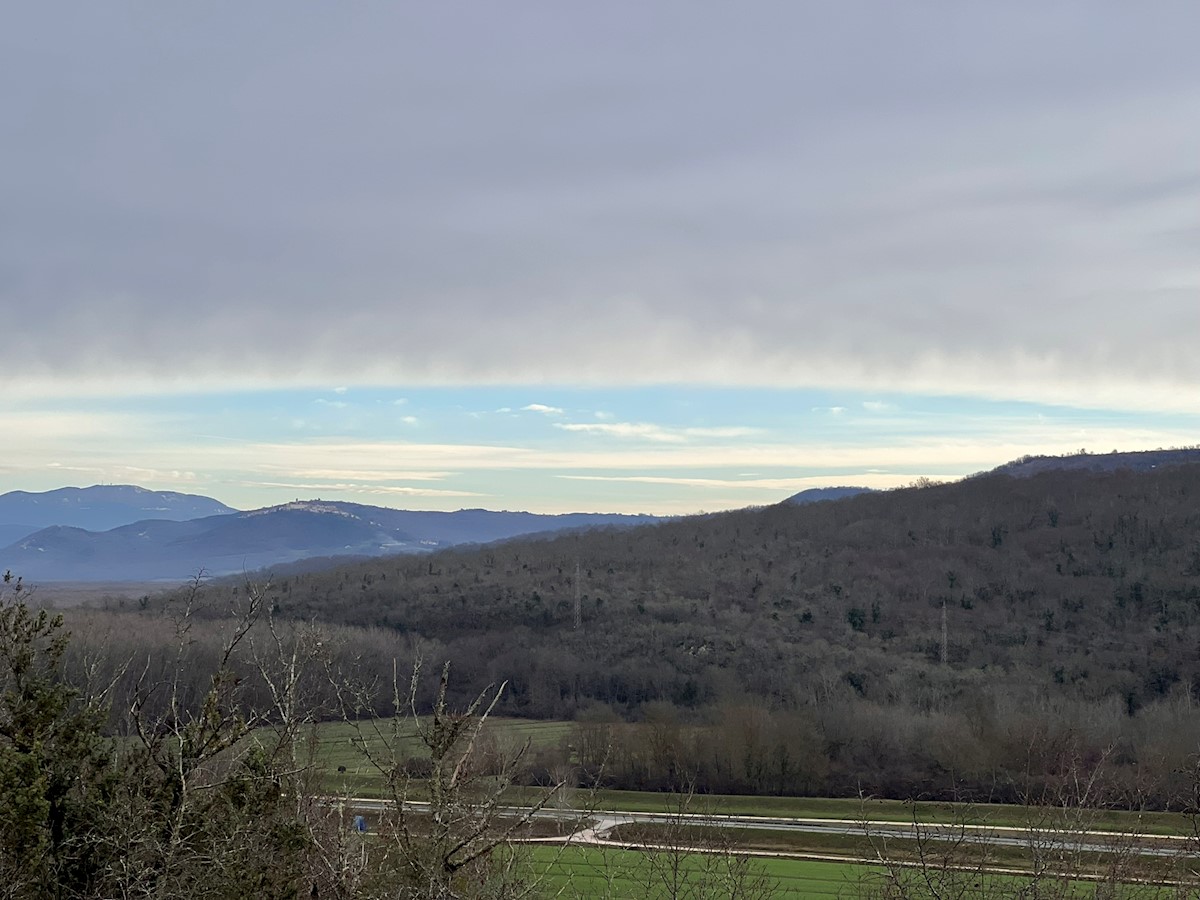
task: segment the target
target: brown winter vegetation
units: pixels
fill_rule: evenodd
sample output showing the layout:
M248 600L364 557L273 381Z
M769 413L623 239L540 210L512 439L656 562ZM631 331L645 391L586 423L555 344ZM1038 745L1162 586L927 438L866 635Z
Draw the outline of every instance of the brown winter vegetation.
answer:
M1200 672L1200 467L1186 464L1143 473L1050 471L1027 478L992 475L805 506L779 506L700 517L635 530L593 532L367 562L278 580L264 594L277 619L320 623L341 663L386 679L420 653L431 666L453 661L452 701L463 702L491 683L509 682L496 714L576 720L578 736L564 759L547 750L528 766L527 781L545 780L554 767L574 760L611 786L664 791L685 782L698 792L958 798L985 801L1028 801L1056 794L1082 768L1104 768L1102 805L1136 808L1188 808L1200 728L1194 705ZM136 655L164 639L172 601L155 599L146 608L72 613L75 631L124 654ZM211 585L210 601L218 611L240 590ZM194 625L194 654L207 654L204 631L220 620ZM385 697L372 713L393 714ZM582 623L574 628L577 591Z

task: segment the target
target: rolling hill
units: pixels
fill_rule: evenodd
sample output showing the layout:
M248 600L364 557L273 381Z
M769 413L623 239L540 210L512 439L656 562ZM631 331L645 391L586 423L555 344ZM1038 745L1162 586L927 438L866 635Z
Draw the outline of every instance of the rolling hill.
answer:
M183 581L201 571L211 576L245 572L317 557L368 557L400 553L422 553L463 543L484 543L532 533L607 526L627 526L657 521L654 517L585 513L550 515L473 509L454 512L410 511L339 502L299 501L274 507L180 521L149 519L98 532L58 524L27 535L0 551L0 569L10 569L30 581Z
M881 702L922 690L951 672L990 671L989 678L1053 687L1094 698L1112 696L1131 709L1169 692L1174 685L1200 685L1200 465L1176 465L1144 472L1061 470L1017 478L998 473L956 483L861 494L831 503L787 504L679 520L630 531L594 532L439 552L422 559L384 558L291 578L281 608L303 618L403 630L489 662L489 677L532 667L553 685L525 699L543 716L570 712L562 691L623 705L655 698L695 704L735 688L789 703L833 682ZM572 630L576 560L579 564L582 629ZM940 627L944 606L947 624L944 662Z
M1200 463L1200 448L1191 447L1128 452L1094 453L1082 452L1065 456L1027 456L995 468L990 474L1006 474L1015 477L1027 477L1044 472L1068 470L1100 472L1126 471L1139 472L1149 472L1163 467L1196 463Z
M101 531L147 519L182 521L209 516L235 513L234 509L214 499L204 496L166 491L153 491L133 485L94 485L86 488L66 487L44 492L11 491L0 495L0 546L5 546L40 529L56 526Z
M871 492L870 488L850 486L838 486L836 487L813 488L802 491L787 498L784 502L796 505L845 499L866 492Z

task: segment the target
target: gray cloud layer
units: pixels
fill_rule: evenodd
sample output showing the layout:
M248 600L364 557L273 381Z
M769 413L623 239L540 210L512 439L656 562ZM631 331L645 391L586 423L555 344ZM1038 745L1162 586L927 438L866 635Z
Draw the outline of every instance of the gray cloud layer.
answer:
M1200 375L1200 157L1200 8L1190 3L877 3L683 3L11 5L0 24L0 309L7 327L6 380L199 382L452 381L847 383L1080 400L1099 390L1115 403L1194 404Z

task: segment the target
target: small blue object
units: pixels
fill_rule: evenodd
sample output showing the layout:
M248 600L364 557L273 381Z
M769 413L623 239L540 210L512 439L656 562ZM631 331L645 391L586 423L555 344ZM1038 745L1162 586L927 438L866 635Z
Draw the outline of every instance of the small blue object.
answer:
M365 833L368 829L365 817L361 815L357 815L354 817L353 826L355 831L361 833Z

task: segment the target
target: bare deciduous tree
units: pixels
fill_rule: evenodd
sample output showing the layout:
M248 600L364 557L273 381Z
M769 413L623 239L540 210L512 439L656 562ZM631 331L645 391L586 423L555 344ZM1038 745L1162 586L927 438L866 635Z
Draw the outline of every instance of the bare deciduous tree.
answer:
M410 715L389 720L356 718L356 711L371 708L369 690L342 688L349 723L356 733L356 745L371 766L383 777L387 804L381 819L379 840L372 866L396 886L388 895L403 898L523 897L532 893L537 884L516 843L563 792L568 782L566 776L541 790L535 800L514 807L507 795L530 747L528 741L505 754L483 739L486 725L505 689L505 683L484 690L462 711L451 710L447 697L451 665L443 665L429 715L420 715L418 699L421 668L419 659L412 670L406 697L402 697L398 675L393 678L395 708L407 708ZM424 764L417 765L411 752L413 734L422 747Z

